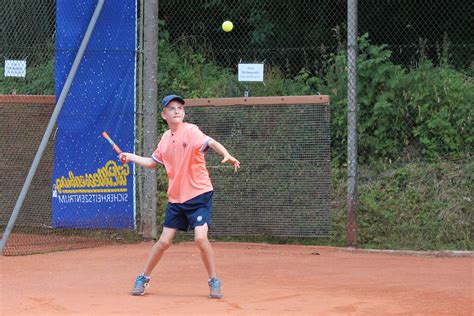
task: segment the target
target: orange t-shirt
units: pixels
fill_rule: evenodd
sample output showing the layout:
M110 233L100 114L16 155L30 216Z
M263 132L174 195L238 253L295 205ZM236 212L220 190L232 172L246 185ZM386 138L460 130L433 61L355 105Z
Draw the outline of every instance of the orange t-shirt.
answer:
M183 123L183 126L175 132L169 130L164 133L159 143L157 148L152 155L152 159L159 163L164 165L169 179L168 192L168 200L172 203L183 203L199 195L213 190L213 188L206 165L204 154L208 147L208 143L211 139L200 130L196 125L188 123Z

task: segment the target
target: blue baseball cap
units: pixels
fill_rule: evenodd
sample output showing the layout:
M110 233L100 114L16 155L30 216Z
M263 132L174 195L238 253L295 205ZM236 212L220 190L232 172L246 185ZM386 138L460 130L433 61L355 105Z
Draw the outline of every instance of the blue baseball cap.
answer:
M181 97L177 95L171 94L173 95L168 95L163 98L161 104L161 110L163 110L170 102L174 100L178 101L184 105L185 103L184 99Z

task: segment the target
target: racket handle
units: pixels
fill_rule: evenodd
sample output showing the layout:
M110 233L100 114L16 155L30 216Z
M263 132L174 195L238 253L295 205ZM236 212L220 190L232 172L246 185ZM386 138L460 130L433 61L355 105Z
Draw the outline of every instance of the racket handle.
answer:
M116 152L118 154L122 153L122 150L114 143L112 146L113 148Z
M120 161L124 163L126 163L127 159L125 156L121 156L122 151L113 141L109 136L107 132L104 131L102 134L102 135L112 146L115 151L119 156Z

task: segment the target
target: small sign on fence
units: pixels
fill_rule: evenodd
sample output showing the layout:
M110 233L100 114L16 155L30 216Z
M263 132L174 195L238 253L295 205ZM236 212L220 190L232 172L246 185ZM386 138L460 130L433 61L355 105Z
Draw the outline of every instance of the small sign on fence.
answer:
M247 64L239 63L238 66L238 81L245 82L263 82L264 80L264 65L263 63L259 64Z
M6 77L20 77L25 78L26 76L26 60L5 60L4 75Z

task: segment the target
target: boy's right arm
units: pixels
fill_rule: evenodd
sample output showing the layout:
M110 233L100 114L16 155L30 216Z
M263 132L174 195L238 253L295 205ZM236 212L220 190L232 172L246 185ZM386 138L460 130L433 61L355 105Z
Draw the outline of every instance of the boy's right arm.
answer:
M145 168L152 169L156 167L157 163L156 161L149 157L144 157L136 155L132 153L122 152L119 157L121 157L119 158L125 157L125 163L134 163L139 165Z

